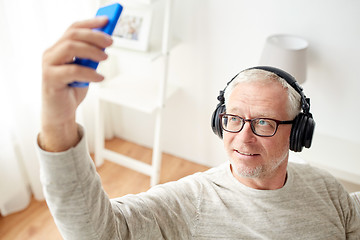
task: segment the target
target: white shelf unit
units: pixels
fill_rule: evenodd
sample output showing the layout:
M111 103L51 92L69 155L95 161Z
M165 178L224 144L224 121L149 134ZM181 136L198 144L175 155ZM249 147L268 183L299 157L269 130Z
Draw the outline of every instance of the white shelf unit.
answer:
M96 105L95 126L95 164L98 166L102 164L105 159L150 176L150 185L153 186L159 183L160 170L162 153L161 144L161 135L163 110L166 100L176 91L176 87L168 84L168 75L170 31L172 0L165 0L165 2L161 49L160 51L152 51L143 53L129 50L121 50L121 55L126 57L146 59L153 61L156 59L162 61L162 70L159 78L158 85L141 78L129 75L120 75L111 80L111 84L99 87L98 92L98 100ZM130 108L146 113L151 113L155 112L155 120L153 146L152 163L148 164L110 150L105 148L104 121L104 114L105 104L109 103ZM109 49L109 54L115 50Z

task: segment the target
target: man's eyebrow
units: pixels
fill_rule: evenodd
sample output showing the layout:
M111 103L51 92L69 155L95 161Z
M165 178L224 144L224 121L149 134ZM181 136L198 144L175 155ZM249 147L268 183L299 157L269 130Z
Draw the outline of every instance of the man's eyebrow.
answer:
M272 112L265 112L256 114L255 115L254 119L255 118L274 118L275 114ZM238 114L240 113L240 109L236 107L231 107L233 108L227 109L226 110L227 113Z
M265 114L263 113L261 114L259 114L258 117L263 118L271 118L275 115L274 114L266 113Z

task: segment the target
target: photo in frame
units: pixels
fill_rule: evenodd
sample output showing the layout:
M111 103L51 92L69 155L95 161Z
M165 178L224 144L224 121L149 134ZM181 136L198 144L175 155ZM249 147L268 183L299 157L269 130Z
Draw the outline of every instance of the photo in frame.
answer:
M152 8L133 8L125 6L122 13L113 33L114 45L116 47L131 49L131 50L148 51L152 14Z

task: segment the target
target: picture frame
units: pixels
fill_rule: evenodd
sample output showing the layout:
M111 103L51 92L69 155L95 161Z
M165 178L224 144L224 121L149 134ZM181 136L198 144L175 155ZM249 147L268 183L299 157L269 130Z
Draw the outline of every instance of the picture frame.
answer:
M142 7L124 6L123 12L122 12L118 22L113 33L114 45L115 47L124 48L132 50L144 51L148 51L152 16L152 7Z

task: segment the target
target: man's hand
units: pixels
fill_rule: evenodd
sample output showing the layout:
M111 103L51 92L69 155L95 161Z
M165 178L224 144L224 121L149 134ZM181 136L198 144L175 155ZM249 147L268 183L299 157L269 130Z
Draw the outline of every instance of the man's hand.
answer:
M66 150L75 145L79 140L77 129L77 125L75 121L76 109L86 96L88 88L77 88L69 87L68 84L74 81L95 82L101 81L105 78L93 69L75 64L72 64L74 57L89 59L98 62L105 60L107 56L103 49L111 45L112 41L110 36L101 32L92 30L94 28L99 28L105 25L108 20L105 16L92 19L78 22L71 25L60 39L51 47L44 52L43 56L42 71L42 119L41 132L39 136L39 144L44 150L57 152Z

